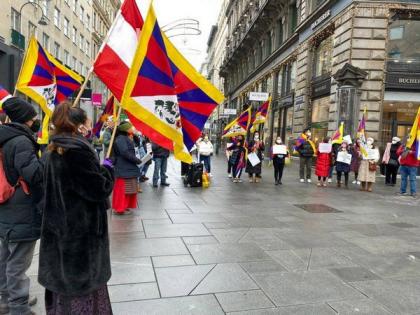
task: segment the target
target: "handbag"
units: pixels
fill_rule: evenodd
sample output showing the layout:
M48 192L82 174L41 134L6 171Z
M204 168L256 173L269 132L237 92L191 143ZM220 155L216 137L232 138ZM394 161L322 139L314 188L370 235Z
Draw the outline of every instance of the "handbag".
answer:
M387 165L396 167L400 165L399 164L397 160L391 159L389 160Z
M369 171L376 172L377 170L377 164L374 162L369 162Z

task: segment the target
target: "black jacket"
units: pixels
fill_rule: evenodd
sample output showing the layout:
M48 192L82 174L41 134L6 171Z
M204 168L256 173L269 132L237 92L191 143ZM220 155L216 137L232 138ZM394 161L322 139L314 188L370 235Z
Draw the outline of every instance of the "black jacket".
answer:
M315 153L311 145L308 141L304 141L297 149L298 152L301 157L312 157L314 154Z
M71 296L84 295L97 289L105 284L110 279L111 274L107 218L108 198L113 188L113 176L111 171L100 165L97 155L87 141L79 136L56 136L51 138L51 142L66 150L61 155L55 151L46 153L44 177L43 218L40 247L38 280L40 284L51 291L61 294Z
M156 158L165 158L169 157L170 153L170 151L154 143L152 143L152 149L153 157Z
M38 205L42 195L42 179L43 167L37 156L39 150L39 146L36 142L32 132L26 125L13 123L0 126L0 144L3 154L3 163L7 179L11 185L15 185L21 175L23 179L29 186L30 195L26 195L23 191L21 187L17 188L13 196L5 203L0 205L0 238L6 240L13 242L22 241L31 241L39 239L41 220L41 215Z
M114 153L113 157L115 161L114 164L115 176L121 178L127 178L140 177L140 172L137 164L141 164L141 160L136 157L134 143L128 136L124 134L120 134L115 140L113 148Z

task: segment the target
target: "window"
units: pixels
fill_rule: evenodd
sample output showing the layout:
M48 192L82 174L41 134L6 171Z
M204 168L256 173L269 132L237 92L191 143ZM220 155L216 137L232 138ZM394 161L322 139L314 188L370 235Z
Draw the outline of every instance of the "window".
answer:
M60 59L60 45L56 42L54 42L54 48L53 52L54 56L58 59Z
M84 17L84 9L81 5L80 8L80 9L79 13L80 11L79 15L80 21L82 21L83 23Z
M283 42L283 33L284 35L283 29L284 27L282 19L279 19L277 22L277 30L276 39L277 47L280 47Z
M54 9L54 25L59 28L60 28L60 24L61 20L60 22L61 17L60 15L60 11L56 6Z
M83 52L84 48L84 36L80 34L79 41L79 47Z
M84 67L82 62L79 62L78 71L79 73L83 75L82 71L83 72L84 71Z
M90 56L90 44L88 40L86 40L86 48L85 52L87 56Z
M72 57L72 59L71 68L74 70L78 70L76 69L77 63L77 59L74 57Z
M93 19L93 28L96 32L97 28L97 26L96 21L97 23L96 19L97 20L96 16L96 12L94 12Z
M77 11L78 4L78 0L73 0L73 4L72 2L73 6L73 8L72 8L74 13L78 12Z
M90 14L86 14L86 19L85 23L88 30L90 30L90 27L91 19L89 15Z
M66 18L64 18L63 27L63 31L65 36L68 37L69 37L69 20Z
M416 65L416 66L420 65L420 21L419 16L409 17L411 16L402 16L401 18L394 21L392 19L389 31L389 38L387 50L388 50L388 57L391 62L398 63L398 62L403 63L414 69L412 66Z
M37 26L31 22L28 22L28 33L29 37L34 36L38 35L37 34Z
M68 7L69 5L69 1L71 0L64 0L64 1L67 5Z
M63 59L63 61L65 65L69 65L69 52L66 50L64 50Z
M43 38L42 42L43 44L43 48L47 50L48 52L49 50L49 41L50 37L45 33L43 33Z
M296 29L297 26L298 12L296 5L296 3L289 5L289 25L290 33L293 33Z
M75 45L76 43L77 33L77 29L74 27L73 26L72 33L72 40Z
M320 43L320 44L315 50L315 55L314 53L315 61L315 68L314 77L317 77L330 73L332 68L332 37L329 37Z
M19 12L12 8L11 15L11 21L12 29L16 30L17 32L21 32L21 17L19 13Z
M48 6L49 0L42 0L41 3L40 2L44 15L48 17L49 13L49 4Z

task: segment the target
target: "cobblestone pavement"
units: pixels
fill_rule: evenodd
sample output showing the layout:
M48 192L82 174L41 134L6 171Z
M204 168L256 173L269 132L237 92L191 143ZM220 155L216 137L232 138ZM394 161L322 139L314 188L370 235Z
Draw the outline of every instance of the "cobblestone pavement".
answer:
M420 314L420 201L412 198L395 196L398 187L385 187L380 177L373 193L361 193L355 184L348 190L331 187L319 188L314 184L302 184L298 182L296 165L286 168L282 186L273 186L272 168L265 167L262 184L252 184L245 181L239 184L232 184L225 173L225 161L221 158L214 158L214 176L210 188L185 188L181 182L179 163L171 160L168 172L170 187L154 189L149 182L143 185L144 192L139 195L139 204L133 215L121 217L110 216L111 250L113 275L108 285L115 314L197 314L201 315L234 314L240 315L281 314ZM34 311L43 315L43 290L36 282L36 256L30 271L32 279L32 293L41 299Z

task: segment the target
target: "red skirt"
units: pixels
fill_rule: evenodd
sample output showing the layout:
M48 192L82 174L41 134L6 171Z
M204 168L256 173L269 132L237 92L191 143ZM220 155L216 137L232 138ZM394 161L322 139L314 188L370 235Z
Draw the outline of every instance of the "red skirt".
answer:
M117 212L121 212L121 213L128 209L133 208L137 208L137 193L131 194L127 194L126 191L126 179L122 178L116 178L114 186L112 201L112 208Z

